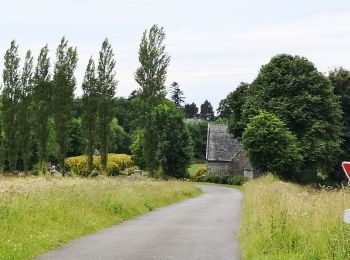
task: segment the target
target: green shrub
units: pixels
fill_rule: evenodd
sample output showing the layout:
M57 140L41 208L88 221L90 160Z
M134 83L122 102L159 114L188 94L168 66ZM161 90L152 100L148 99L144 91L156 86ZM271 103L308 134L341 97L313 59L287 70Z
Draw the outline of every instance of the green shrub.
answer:
M233 175L235 176L229 175L202 175L195 179L195 181L202 182L207 182L220 184L224 184L235 185L239 186L243 185L247 178L241 175Z
M204 176L207 174L207 169L203 167L202 167L198 169L196 173L192 178L192 180L197 181L198 181Z
M121 171L131 166L133 166L133 162L130 155L122 154L108 154L107 169L107 174L112 176L119 175ZM66 167L75 175L81 175L85 176L90 175L87 164L87 156L83 155L82 156L70 157L65 160ZM100 158L95 155L93 160L94 168L95 172L101 172L101 165Z

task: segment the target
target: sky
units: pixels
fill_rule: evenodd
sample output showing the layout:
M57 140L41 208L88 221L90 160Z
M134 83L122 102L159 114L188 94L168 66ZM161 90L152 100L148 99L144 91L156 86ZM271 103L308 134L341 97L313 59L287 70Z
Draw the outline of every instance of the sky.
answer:
M138 50L143 31L155 24L164 27L166 34L166 49L171 58L168 72L167 87L174 81L178 82L186 98L186 103L195 102L199 107L207 98L216 109L220 101L236 88L240 82L252 82L257 75L261 66L267 63L274 55L284 53L305 56L322 72L326 73L333 68L341 66L350 70L350 0L239 0L132 0L126 1L114 0L14 0L10 1L0 0L0 57L3 57L13 38L19 45L21 59L29 48L36 58L44 44L49 44L52 67L55 59L55 50L62 36L66 37L71 45L78 48L79 61L76 73L77 83L76 96L81 95L81 84L88 60L91 55L97 60L102 41L107 37L111 43L114 50L116 61L116 72L118 83L116 95L127 97L131 92L139 87L134 78L134 73L138 66ZM3 68L3 58L0 58L0 72Z

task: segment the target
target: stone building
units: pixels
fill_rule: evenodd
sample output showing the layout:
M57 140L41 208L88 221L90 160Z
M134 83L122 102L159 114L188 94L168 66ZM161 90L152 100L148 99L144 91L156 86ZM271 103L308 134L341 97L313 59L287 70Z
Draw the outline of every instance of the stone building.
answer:
M247 158L246 158L242 143L237 139L234 138L228 131L228 126L224 124L208 124L207 141L206 157L207 161L207 170L209 175L217 174L222 175L243 175L249 177L253 177L253 171Z

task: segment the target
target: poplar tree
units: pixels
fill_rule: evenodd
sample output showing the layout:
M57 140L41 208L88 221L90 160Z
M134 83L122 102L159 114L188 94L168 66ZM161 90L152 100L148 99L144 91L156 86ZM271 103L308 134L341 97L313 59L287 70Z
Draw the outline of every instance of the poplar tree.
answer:
M48 142L49 134L48 121L50 116L50 112L51 92L52 85L50 81L50 73L49 75L50 61L48 55L49 50L46 44L41 50L38 59L33 80L33 123L35 140L37 144L38 156L40 166L44 171L45 163L46 159L47 161L48 149Z
M98 113L98 133L100 145L101 163L103 171L106 169L108 152L109 148L110 124L113 118L112 111L112 100L115 94L116 87L118 82L115 79L115 72L114 70L116 62L115 63L114 57L113 50L107 38L103 41L101 50L99 53L99 58L97 72L98 80L98 84L100 99Z
M33 58L31 53L32 52L28 50L26 54L23 69L21 78L20 91L19 116L18 125L20 135L19 136L19 146L21 157L23 162L24 172L27 173L29 166L29 162L31 154L32 142L31 140L32 136L32 132L31 107L32 92L33 76Z
M83 112L82 116L83 132L86 142L86 152L88 160L88 169L90 173L93 169L93 157L96 144L96 131L97 123L98 101L98 90L97 79L95 73L95 66L94 62L92 58L90 58L87 66L84 79L82 84L83 94L82 98Z
M157 145L156 130L152 124L150 114L153 109L165 99L166 91L165 83L167 74L167 68L171 59L166 52L164 43L165 37L165 33L163 27L158 27L158 25L153 25L150 29L145 31L141 40L139 51L139 58L140 66L135 73L135 80L141 86L140 95L141 105L140 109L142 112L141 121L144 128L144 152L146 167L151 173L157 168L156 155Z
M68 41L63 37L57 48L56 55L56 60L53 81L53 87L52 104L54 107L53 114L56 130L56 138L59 146L58 159L60 169L64 174L65 170L64 161L66 154L69 149L69 123L73 116L73 107L74 93L76 82L74 75L78 60L76 48L70 47L68 45Z
M10 172L16 170L18 155L18 123L17 119L18 111L19 94L20 82L21 82L19 65L20 59L18 56L18 46L14 40L13 40L9 49L6 51L4 59L3 82L2 102L3 120L3 126L5 137L5 148Z

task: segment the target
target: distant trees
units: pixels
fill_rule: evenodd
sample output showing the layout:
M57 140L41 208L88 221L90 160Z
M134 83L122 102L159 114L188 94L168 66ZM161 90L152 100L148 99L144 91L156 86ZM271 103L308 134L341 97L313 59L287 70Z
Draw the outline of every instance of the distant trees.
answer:
M73 115L73 104L75 85L76 84L74 74L78 60L76 48L68 47L68 41L63 37L57 48L56 55L56 60L52 87L52 104L55 108L53 112L54 123L55 121L57 143L59 144L58 159L60 168L63 174L65 170L64 163L65 156L69 149L69 127L70 121Z
M197 122L187 123L187 127L191 136L193 147L193 155L195 159L200 160L204 160L206 156L207 135L208 127L208 122L206 121L201 121Z
M184 95L183 91L179 88L179 84L177 82L173 82L171 85L171 99L177 107L181 108L183 101L184 103Z
M200 112L200 117L203 119L212 121L213 119L214 121L214 112L213 108L211 104L208 100L205 100L203 104L201 105Z
M198 108L195 103L190 103L192 104L185 104L184 109L184 111L186 118L196 118L198 114Z
M152 123L150 115L152 110L165 99L166 91L165 83L167 74L167 68L171 59L166 52L164 43L165 37L165 33L163 28L156 25L153 25L150 29L145 31L141 40L139 51L139 58L140 66L135 73L135 80L141 86L139 97L140 101L139 105L142 112L141 120L144 131L144 155L147 169L152 173L157 168L157 164L155 160L157 143L156 138L156 131L155 127Z
M99 53L99 59L97 71L98 87L99 95L100 95L98 111L98 126L99 124L98 132L100 144L101 161L102 167L105 171L107 162L107 156L109 148L110 126L113 117L112 114L112 100L115 94L117 82L115 79L115 73L114 69L116 63L114 59L114 55L112 47L107 38L103 41L101 50Z

